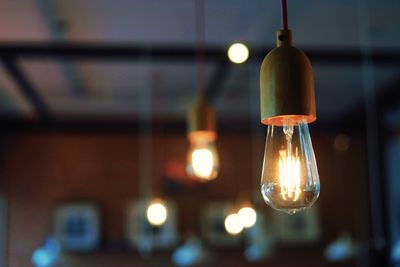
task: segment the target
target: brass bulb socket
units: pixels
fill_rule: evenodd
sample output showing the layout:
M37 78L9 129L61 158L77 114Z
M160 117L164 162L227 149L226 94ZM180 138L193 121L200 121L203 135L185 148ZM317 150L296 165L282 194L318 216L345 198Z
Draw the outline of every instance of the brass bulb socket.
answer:
M214 111L207 101L205 97L200 96L191 108L188 113L188 137L191 141L200 139L204 139L209 141L213 141L217 139L216 126L216 116Z
M303 52L292 45L292 36L290 30L282 30L277 32L277 47L270 51L264 59L261 66L260 75L260 97L261 123L268 125L282 125L288 121L297 122L302 121L310 123L316 120L316 111L313 73L311 64L308 58Z

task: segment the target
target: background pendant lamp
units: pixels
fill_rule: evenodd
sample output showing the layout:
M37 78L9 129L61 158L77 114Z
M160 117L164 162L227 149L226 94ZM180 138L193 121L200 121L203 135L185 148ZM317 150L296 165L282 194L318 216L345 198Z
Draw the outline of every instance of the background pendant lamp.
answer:
M188 174L196 177L203 181L213 180L217 177L219 166L219 161L215 143L217 136L215 125L216 125L215 118L215 113L204 97L200 96L190 111L188 117L188 137L190 144L190 150L189 148L187 163L188 161L187 170Z
M309 207L315 202L319 195L320 186L316 162L308 128L308 124L316 120L316 115L313 74L310 62L304 53L292 45L292 36L287 23L287 5L286 0L281 0L283 29L277 32L277 47L268 53L261 66L260 77L261 123L268 126L264 156L261 183L261 191L265 202L273 208L291 214Z
M196 28L198 48L198 84L199 94L197 99L188 114L188 137L190 144L187 159L187 166L186 168L188 175L195 177L202 181L207 181L215 179L217 176L219 168L219 161L215 143L217 138L215 113L210 105L208 104L205 93L203 93L205 86L205 70L203 45L204 43L204 0L196 0Z

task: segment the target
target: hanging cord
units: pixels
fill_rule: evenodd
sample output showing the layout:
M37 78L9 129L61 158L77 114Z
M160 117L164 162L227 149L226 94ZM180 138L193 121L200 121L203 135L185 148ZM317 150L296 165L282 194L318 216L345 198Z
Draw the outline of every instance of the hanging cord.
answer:
M287 4L287 0L281 0L281 16L282 26L283 30L288 30L288 15Z
M155 179L153 183L153 189L155 197L163 197L163 167L164 145L163 147L164 139L164 133L162 128L162 124L157 124L153 129L153 136L156 132L153 142L154 148L158 148L153 152L153 158L151 159L153 163L153 175ZM162 83L162 78L161 73L159 69L155 69L151 71L152 73L151 77L152 99L152 109L154 115L155 107L162 107L162 102L160 96L161 89Z
M358 0L358 10L360 41L360 48L362 56L362 64L361 68L362 74L363 90L365 109L366 121L367 148L370 196L370 206L372 229L373 238L375 249L381 253L387 248L387 241L384 227L385 223L384 219L386 214L382 208L384 202L382 193L384 189L380 180L381 179L379 170L381 168L378 157L380 149L379 134L379 112L376 101L376 84L375 73L372 56L372 45L370 31L371 26L370 19L370 14L368 1L364 0Z
M197 54L197 75L198 89L199 95L203 95L205 90L206 67L205 64L205 51L204 47L205 37L205 4L204 0L196 0L195 9L195 22L196 32Z
M138 107L139 109L139 175L139 190L140 197L147 199L151 199L153 195L153 145L154 147L153 140L152 114L153 108L153 93L152 74L151 68L153 65L153 52L151 49L150 58L150 66L149 77L147 77L145 90L140 90L140 99Z

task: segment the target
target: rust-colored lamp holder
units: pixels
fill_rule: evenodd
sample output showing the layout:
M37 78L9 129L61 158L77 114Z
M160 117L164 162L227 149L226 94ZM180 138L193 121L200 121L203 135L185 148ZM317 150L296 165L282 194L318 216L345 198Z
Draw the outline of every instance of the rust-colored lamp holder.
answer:
M313 75L311 63L307 57L303 52L292 45L292 35L290 30L285 29L277 32L277 47L270 51L264 59L260 71L260 93L261 115L261 124L270 125L281 126L289 121L293 123L303 122L310 123L316 120L316 112Z
M215 113L211 106L209 105L204 91L205 87L206 74L204 56L204 38L205 4L205 0L196 0L195 13L196 34L198 49L197 53L198 57L198 65L197 69L198 73L198 89L199 95L196 101L188 112L188 138L190 142L195 142L202 141L211 142L217 140L216 125L216 118Z
M206 141L215 141L217 137L216 128L216 118L215 113L211 106L208 103L205 96L200 95L190 110L188 114L188 138L190 141L194 141L202 139Z
M276 48L272 49L264 59L261 66L260 75L260 93L261 115L261 123L268 125L272 125L281 126L289 122L294 123L303 122L310 123L316 120L314 85L314 79L311 64L307 57L303 52L292 45L292 32L289 30L288 23L287 0L280 0L281 4L282 30L277 32Z

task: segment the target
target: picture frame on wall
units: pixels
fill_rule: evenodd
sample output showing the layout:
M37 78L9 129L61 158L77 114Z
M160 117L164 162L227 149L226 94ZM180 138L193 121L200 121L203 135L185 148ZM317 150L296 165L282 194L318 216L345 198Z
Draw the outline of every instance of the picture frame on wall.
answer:
M131 202L128 206L126 212L126 238L130 247L136 248L139 252L146 253L156 250L164 250L173 248L178 243L177 218L177 213L175 204L171 201L166 200L164 203L168 214L165 223L159 226L154 226L149 223L147 219L146 213L149 202L148 200L139 200L141 201Z
M55 208L53 216L53 235L60 243L63 250L80 252L96 250L100 244L101 233L100 214L99 207L95 204L91 202L75 202L73 203L68 203L62 204Z

